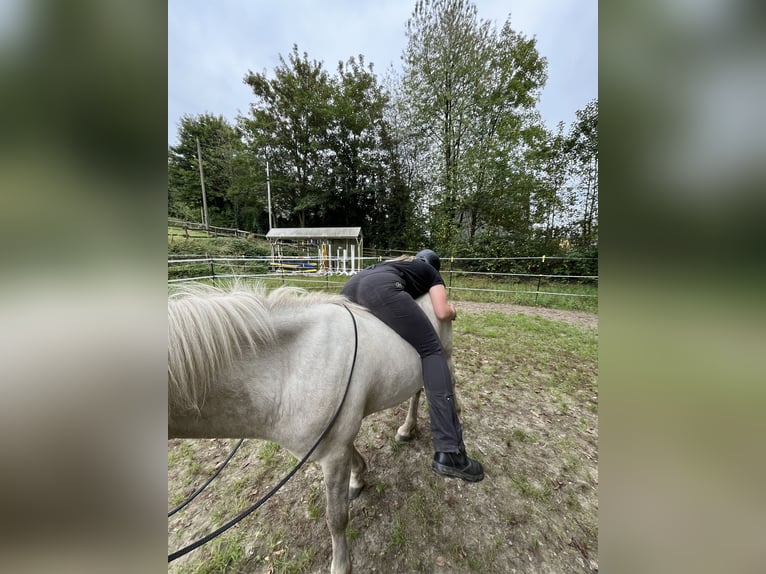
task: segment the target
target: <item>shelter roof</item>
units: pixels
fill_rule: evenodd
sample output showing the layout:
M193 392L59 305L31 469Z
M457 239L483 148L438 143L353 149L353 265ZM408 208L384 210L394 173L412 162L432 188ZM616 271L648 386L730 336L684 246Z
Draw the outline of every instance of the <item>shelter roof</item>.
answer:
M269 239L323 239L327 238L332 239L359 239L361 235L361 227L316 227L312 228L272 228L265 236Z

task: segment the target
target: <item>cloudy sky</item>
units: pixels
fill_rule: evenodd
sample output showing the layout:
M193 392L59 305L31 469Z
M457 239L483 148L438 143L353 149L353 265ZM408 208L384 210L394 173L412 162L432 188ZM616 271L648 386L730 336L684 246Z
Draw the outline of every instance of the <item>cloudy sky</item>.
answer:
M168 0L168 144L176 144L178 124L182 115L209 113L223 116L233 123L238 113L246 114L252 99L251 89L242 82L248 71L265 72L271 77L281 55L286 58L294 44L311 59L322 61L327 70L334 72L338 62L363 54L381 78L389 67L401 68L400 57L406 46L405 27L416 0ZM494 21L499 29L510 15L513 30L537 38L538 51L548 60L548 80L538 106L544 120L552 129L561 120L568 126L575 118L575 112L597 96L597 0L475 0L479 19Z

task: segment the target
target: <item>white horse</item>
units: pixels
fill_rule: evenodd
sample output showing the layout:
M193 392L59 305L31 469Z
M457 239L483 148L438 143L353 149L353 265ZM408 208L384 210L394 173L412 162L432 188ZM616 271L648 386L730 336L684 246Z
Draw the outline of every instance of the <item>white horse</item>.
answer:
M366 462L353 444L364 416L396 405L413 396L407 420L397 433L400 441L410 438L416 422L416 400L422 385L421 360L413 347L364 308L339 295L313 294L294 288L281 288L267 294L262 287L233 286L225 289L197 284L178 288L168 299L169 336L168 357L168 433L170 438L257 438L276 442L300 460L314 444L341 403L350 376L347 398L334 424L310 458L322 467L326 492L326 517L332 540L332 574L345 574L352 571L345 530L348 522L348 502L361 493ZM437 320L427 294L417 301L440 335L452 372L452 323ZM359 334L355 339L354 324L348 310L353 313ZM351 373L355 344L359 352Z

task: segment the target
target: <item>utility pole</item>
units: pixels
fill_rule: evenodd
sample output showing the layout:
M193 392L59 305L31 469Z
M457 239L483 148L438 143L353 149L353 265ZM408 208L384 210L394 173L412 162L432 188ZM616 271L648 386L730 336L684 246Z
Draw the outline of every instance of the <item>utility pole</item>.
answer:
M206 231L208 231L208 214L206 198L204 179L203 167L202 162L200 144L199 139L200 138L196 137L196 141L198 154L198 160L200 176L202 193L203 207L203 224L205 227Z
M268 211L269 221L269 231L271 230L273 225L272 220L271 196L270 189L270 185L269 166L268 159L266 162L267 190Z

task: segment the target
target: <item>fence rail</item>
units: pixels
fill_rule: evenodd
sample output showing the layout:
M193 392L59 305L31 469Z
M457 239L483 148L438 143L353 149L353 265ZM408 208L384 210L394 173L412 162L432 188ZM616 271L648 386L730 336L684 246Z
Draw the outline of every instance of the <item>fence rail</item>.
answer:
M568 258L519 257L515 258L443 258L441 272L451 298L496 301L533 305L544 304L549 305L554 299L563 298L571 301L557 306L595 311L598 303L598 275L549 273L543 267L534 272L497 272L475 271L470 268L478 262L515 259L539 266L547 261L551 266L556 261ZM309 289L315 289L339 291L349 276L353 274L348 266L344 272L342 258L333 257L332 272L322 271L317 257L298 256L278 258L266 257L214 257L202 255L175 256L168 260L168 283L202 280L237 279L258 279L266 283L293 284ZM380 262L380 257L365 257L365 265ZM285 267L284 261L300 263L291 270Z
M169 233L168 235L172 237L184 237L188 239L190 230L205 232L209 236L218 237L222 236L226 237L245 238L255 235L251 232L237 229L214 226L210 225L206 226L202 223L189 222L172 218L168 218L168 226L183 228L183 233Z

